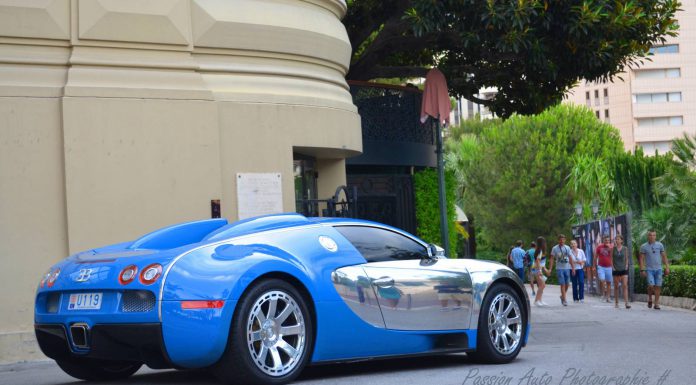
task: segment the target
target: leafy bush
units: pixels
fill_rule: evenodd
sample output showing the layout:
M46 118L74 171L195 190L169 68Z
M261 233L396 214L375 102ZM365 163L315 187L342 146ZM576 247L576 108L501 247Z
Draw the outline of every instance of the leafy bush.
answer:
M418 172L414 176L414 185L417 228L417 235L427 242L437 244L441 246L445 243L441 241L438 183L438 175L437 170L431 169L428 169ZM454 175L450 172L445 172L445 183L447 207L448 230L450 249L450 257L456 257L457 243L457 229L455 225L456 214L455 207L455 193L456 185Z
M485 227L486 240L492 249L505 250L516 238L528 242L540 235L553 235L567 232L576 197L566 186L574 157L581 155L595 158L606 159L624 151L618 130L610 125L599 121L589 109L561 104L536 116L514 116L502 122L481 127L474 146L462 140L472 141L466 136L462 135L457 143L448 145L448 150L458 152L448 158L462 159L450 167L458 167L460 187L466 212L476 218L477 226Z
M670 266L670 275L664 276L661 294L670 296L696 298L696 266L684 265L678 265L676 266ZM647 278L640 276L640 267L635 267L635 292L641 294L647 294Z

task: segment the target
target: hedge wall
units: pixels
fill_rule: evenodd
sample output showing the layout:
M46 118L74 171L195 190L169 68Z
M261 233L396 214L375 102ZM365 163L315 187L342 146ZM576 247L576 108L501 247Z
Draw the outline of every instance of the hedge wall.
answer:
M676 297L681 297L696 298L696 266L686 265L677 265L675 266L670 266L670 274L663 277L663 284L661 294ZM647 278L640 276L640 267L635 267L635 293L643 294L647 294Z
M427 242L436 244L443 246L441 239L440 227L438 181L438 174L436 169L427 169L414 174L414 188L417 229L417 235ZM456 212L455 209L455 199L456 183L455 178L452 172L446 172L445 179L446 192L448 225L450 249L450 257L456 258L457 242L457 231L455 227Z

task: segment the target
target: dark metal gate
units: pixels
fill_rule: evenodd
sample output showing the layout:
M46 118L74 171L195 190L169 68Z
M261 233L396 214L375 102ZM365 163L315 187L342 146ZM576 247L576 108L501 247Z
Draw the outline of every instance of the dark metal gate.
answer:
M348 186L357 188L360 198L357 203L357 217L387 224L415 234L416 230L415 208L413 186L413 179L411 175L367 174L348 175Z

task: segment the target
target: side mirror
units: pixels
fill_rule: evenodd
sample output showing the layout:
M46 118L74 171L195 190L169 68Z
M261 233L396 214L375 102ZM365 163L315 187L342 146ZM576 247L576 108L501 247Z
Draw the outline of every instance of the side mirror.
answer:
M427 250L428 258L431 259L437 259L438 255L438 247L434 244L430 244L427 246Z

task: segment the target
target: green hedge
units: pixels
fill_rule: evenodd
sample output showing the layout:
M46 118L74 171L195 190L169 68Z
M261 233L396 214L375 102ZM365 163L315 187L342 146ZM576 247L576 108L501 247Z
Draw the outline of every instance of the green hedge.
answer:
M438 181L438 174L436 169L427 169L414 174L414 189L417 227L417 235L427 242L437 244L442 246L440 227ZM453 173L448 171L445 176L447 210L450 250L451 257L456 257L457 243L457 231L455 227L456 214L454 205L455 199L456 182Z
M663 277L663 282L661 294L676 297L681 297L696 298L696 266L684 265L670 266L670 274ZM647 294L647 278L640 276L640 267L635 267L635 293L643 294Z

